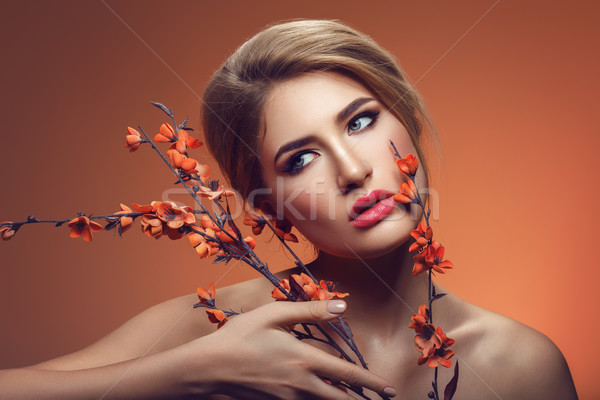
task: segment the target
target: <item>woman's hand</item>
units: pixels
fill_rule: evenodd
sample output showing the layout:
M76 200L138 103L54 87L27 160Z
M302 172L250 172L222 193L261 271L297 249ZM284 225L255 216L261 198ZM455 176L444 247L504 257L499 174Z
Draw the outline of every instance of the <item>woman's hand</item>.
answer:
M225 394L238 399L346 399L351 398L347 393L323 381L321 377L331 378L352 385L363 387L389 397L395 396L395 391L387 381L369 371L327 353L295 338L290 332L290 326L297 323L321 322L333 319L341 315L346 310L346 302L339 300L290 303L286 302L275 302L234 317L216 332L184 345L186 357L185 371L192 371L186 378L191 393L207 394L207 390L213 393Z

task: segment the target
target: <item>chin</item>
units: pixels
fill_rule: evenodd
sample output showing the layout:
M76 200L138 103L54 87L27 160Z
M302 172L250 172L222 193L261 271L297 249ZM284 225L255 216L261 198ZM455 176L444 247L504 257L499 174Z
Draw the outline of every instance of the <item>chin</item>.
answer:
M335 243L335 247L329 246L319 247L319 250L336 257L352 259L373 259L387 255L397 250L405 244L411 239L410 233L414 228L411 223L410 228L408 223L401 227L391 221L383 221L378 224L377 229L366 230L358 234L344 235L339 242Z

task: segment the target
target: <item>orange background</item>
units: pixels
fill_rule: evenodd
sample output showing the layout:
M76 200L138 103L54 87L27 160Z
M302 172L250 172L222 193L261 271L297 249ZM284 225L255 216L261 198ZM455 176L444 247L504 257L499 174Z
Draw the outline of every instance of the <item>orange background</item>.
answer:
M149 1L67 2L2 1L1 35L1 173L0 220L24 220L29 213L41 218L71 218L78 211L101 214L117 211L119 203L146 202L161 198L173 179L149 149L130 154L123 148L125 126L140 124L153 134L165 119L148 101L158 100L173 108L180 119L189 114L191 127L198 127L199 95L210 75L239 44L267 24L287 18L338 18L367 33L395 55L425 98L438 128L445 157L435 186L440 194L440 221L433 226L457 270L438 280L443 286L471 302L515 318L547 334L564 351L582 400L600 397L595 361L600 355L594 334L600 326L595 230L600 218L596 205L600 187L600 169L595 165L600 139L597 118L599 83L599 3L594 1L487 1L371 2L325 1L279 2L168 2ZM66 227L25 226L11 242L0 243L0 314L0 368L30 364L76 350L97 339L152 304L187 293L216 279L221 286L253 277L257 274L233 263L227 266L198 260L188 243L148 239L135 228L120 239L107 232L95 235L93 244L68 238ZM260 253L269 264L279 269L292 264L288 258L280 256L278 244L263 245ZM201 161L209 162L203 147L195 153ZM310 254L301 244L298 252Z

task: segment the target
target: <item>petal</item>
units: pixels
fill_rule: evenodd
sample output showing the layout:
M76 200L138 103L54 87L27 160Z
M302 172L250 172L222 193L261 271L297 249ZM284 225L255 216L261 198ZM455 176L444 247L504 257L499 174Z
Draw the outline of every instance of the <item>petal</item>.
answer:
M93 241L92 240L92 232L89 226L85 226L82 231L81 235L83 240L89 242Z
M182 161L181 166L184 170L189 171L194 170L197 164L198 164L196 160L192 158L186 158L186 159ZM191 172L189 173L193 173L195 172Z
M194 247L205 241L204 237L198 233L194 232L187 234L188 239L192 245Z
M90 227L92 231L97 232L102 230L103 228L104 230L103 226L93 221L90 221L89 223L89 227Z
M411 203L412 201L410 198L403 194L399 193L398 193L393 196L394 201L398 202L399 203Z
M145 213L152 211L152 206L150 205L140 205L136 203L132 203L132 207L135 211Z
M225 313L221 310L215 309L207 309L206 311L208 315L210 321L214 323L218 323L222 321L225 317Z
M128 134L133 136L137 136L139 137L141 136L139 132L135 129L131 127L127 127Z
M451 367L452 363L452 361L447 359L442 358L440 359L439 360L439 364L447 368Z
M127 135L126 138L127 145L131 146L138 145L142 140L140 136L131 135Z
M211 297L208 290L202 287L197 287L197 290L196 290L198 297L203 304L206 304L206 302L211 300Z
M172 138L174 135L174 131L172 127L167 123L160 125L159 133L168 138Z
M15 235L16 231L11 229L12 230L6 230L2 231L2 240L8 240L10 239Z
M414 264L412 274L413 272L413 276L417 276L417 275L425 270L424 264L418 262Z
M175 147L177 151L183 154L185 153L187 148L186 145L186 141L181 139L179 139L176 143L176 147Z
M204 242L202 243L200 243L196 248L196 250L197 254L201 257L206 257L209 250L209 246Z
M271 293L272 297L276 299L277 300L287 300L287 298L278 288L274 288Z
M154 136L154 140L155 142L164 143L171 142L171 140L167 137L159 133Z
M82 231L76 228L71 228L69 234L71 238L76 238L81 236Z
M203 142L202 142L197 139L192 137L188 137L186 144L188 148L192 148L193 149L201 147L203 144Z

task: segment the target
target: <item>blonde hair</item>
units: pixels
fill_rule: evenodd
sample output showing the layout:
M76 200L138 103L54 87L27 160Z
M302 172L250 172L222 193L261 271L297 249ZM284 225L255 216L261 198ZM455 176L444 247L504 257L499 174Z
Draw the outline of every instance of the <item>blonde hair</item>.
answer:
M202 125L208 147L232 186L246 199L253 189L264 187L259 159L261 139L264 133L263 118L263 106L272 88L279 83L304 73L316 71L329 71L343 74L363 84L405 127L410 135L429 181L429 172L423 152L422 143L425 125L430 126L421 97L406 80L405 75L391 54L384 50L369 37L337 21L325 20L296 20L271 26L255 35L236 50L213 76L204 93L202 112Z

